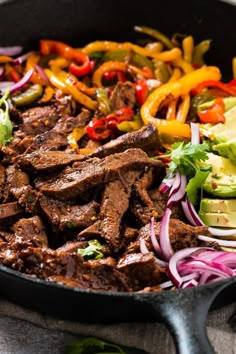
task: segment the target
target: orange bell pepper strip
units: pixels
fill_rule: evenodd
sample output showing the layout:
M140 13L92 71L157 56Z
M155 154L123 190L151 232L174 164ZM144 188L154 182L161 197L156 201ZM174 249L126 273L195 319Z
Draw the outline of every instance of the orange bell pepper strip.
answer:
M49 40L45 39L46 40L40 40L40 50L41 54L46 55L53 53L57 54L70 61L72 61L72 63L70 63L69 69L71 73L77 76L82 76L86 75L90 73L92 68L91 65L88 55L79 50L72 47L62 42L57 41L53 40Z
M236 96L236 88L235 88L228 84L223 83L218 80L212 80L208 79L210 80L205 80L205 81L200 83L192 90L192 94L196 95L200 93L201 93L202 90L208 88L217 88L223 91L229 95L232 96Z
M34 52L27 58L26 65L26 71L28 71L31 69L35 68L36 64L39 62L40 56L40 55ZM48 85L48 83L41 77L39 73L35 70L31 78L31 82L35 83L33 84L38 84L44 86Z
M145 102L141 108L141 116L144 123L145 124L151 123L155 125L161 133L190 138L190 128L188 124L184 124L176 120L167 121L166 119L157 118L156 115L161 104L165 99L169 97L173 97L173 99L189 94L192 89L202 82L206 80L220 80L221 76L220 70L216 67L212 66L208 66L196 70L187 74L176 81L167 83L161 86L156 89L150 94Z
M13 62L13 59L9 56L1 55L0 58L0 64L5 64L6 63Z
M79 103L92 110L96 110L98 103L83 93L79 91L71 81L69 74L63 71L59 71L53 72L52 70L46 69L45 68L45 72L49 79L52 85L60 89L65 93L69 94Z

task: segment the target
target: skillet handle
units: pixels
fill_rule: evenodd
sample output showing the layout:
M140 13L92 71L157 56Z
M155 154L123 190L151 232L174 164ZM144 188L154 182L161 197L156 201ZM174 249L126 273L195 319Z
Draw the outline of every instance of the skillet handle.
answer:
M153 298L148 301L152 303L152 307L159 319L161 318L172 336L174 340L176 348L178 354L214 354L215 352L208 338L206 330L206 325L208 312L211 305L217 295L228 286L235 282L235 278L231 278L226 282L220 282L207 286L186 289L183 291L171 291L165 298L165 292L163 292L163 301L160 301L160 292L159 294L158 301L155 301L155 296L153 293Z

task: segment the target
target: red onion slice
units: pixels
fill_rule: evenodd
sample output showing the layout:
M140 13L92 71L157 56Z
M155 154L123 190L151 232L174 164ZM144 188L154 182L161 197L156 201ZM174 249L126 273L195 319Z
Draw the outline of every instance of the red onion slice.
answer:
M145 254L150 253L150 252L147 247L144 239L141 239L140 242L140 252L145 255ZM166 268L168 264L167 262L163 261L156 257L155 258L156 263L162 267Z
M182 289L187 288L194 287L198 286L198 282L194 279L193 279L191 280L190 280L186 282L183 283L181 287Z
M22 78L22 79L13 85L10 89L10 93L12 94L19 90L21 90L30 80L34 72L34 69L30 69Z
M222 254L218 256L214 259L214 262L217 262L228 266L232 268L235 268L236 266L236 253L234 252L222 252Z
M2 81L4 82L0 82L0 90L2 91L6 91L4 90L9 89L14 85L16 84L12 81Z
M204 249L207 250L211 248L194 247L192 248L188 248L178 251L170 258L169 263L168 270L169 268L169 275L172 280L177 286L181 286L183 277L179 274L179 272L177 268L180 262L184 260L186 258L190 257L193 252ZM195 273L195 270L194 272L191 273Z
M159 187L159 191L162 193L166 193L172 186L174 182L174 177L167 177L163 179Z
M217 236L223 237L226 236L231 236L236 235L236 229L221 229L210 227L209 226L208 230L212 235Z
M180 174L181 173L177 172L174 178L174 180L171 188L169 193L169 197L180 188L181 181Z
M218 239L211 237L210 237L203 235L198 235L198 239L206 242L215 242L220 246L235 248L236 248L236 241L228 240L224 240Z
M0 47L0 55L13 56L18 55L22 52L23 48L22 46L11 46L7 47Z
M190 212L188 204L186 201L181 201L182 208L187 219L191 225L196 226L197 226Z
M170 242L169 231L169 223L171 214L171 210L168 208L167 208L164 213L160 224L160 233L159 238L160 246L163 257L167 260L168 260L171 258L174 253Z
M197 227L198 226L203 226L205 225L200 218L197 213L194 206L189 200L190 199L186 198L187 205L189 209L189 211Z
M152 244L155 250L159 255L160 257L162 254L161 249L155 234L154 223L154 217L152 217L150 221L150 233Z
M27 60L29 56L33 54L33 51L31 51L18 57L14 59L13 64L16 65L20 65Z
M196 123L191 122L190 124L191 130L191 143L195 145L200 144L200 133L198 124Z
M180 178L180 185L178 190L173 192L168 200L167 204L167 208L168 208L182 200L184 197L186 192L185 192L187 184L187 177L185 175L181 175Z
M183 271L185 275L188 271L188 273L197 272L203 273L206 271L210 271L212 275L221 276L225 278L227 278L233 276L233 272L230 268L218 263L201 261L193 260L195 261L191 261L183 263L177 267L178 271L180 275L181 275Z

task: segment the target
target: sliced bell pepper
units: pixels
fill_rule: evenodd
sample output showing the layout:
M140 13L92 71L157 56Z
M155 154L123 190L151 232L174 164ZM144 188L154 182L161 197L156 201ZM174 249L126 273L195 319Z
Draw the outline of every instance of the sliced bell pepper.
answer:
M203 90L209 88L216 88L221 90L231 96L236 96L236 88L235 88L228 84L226 84L218 80L205 80L197 85L192 91L191 93L194 95L200 94L202 91Z
M110 138L114 135L113 134L112 130L107 128L107 124L106 123L103 119L93 118L89 123L86 128L86 132L89 137L93 140L100 141Z
M26 63L26 71L28 71L35 68L40 59L40 55L34 52L32 52L28 57ZM43 85L47 85L48 83L41 77L39 73L35 70L31 78L31 82L32 82L35 84Z
M205 65L204 58L204 54L209 50L211 42L211 40L204 40L195 46L193 51L192 60L193 66L198 67L198 68L204 65Z
M188 36L184 38L182 43L183 49L183 57L185 61L190 63L192 62L192 58L194 47L194 40L192 36Z
M171 49L175 46L173 44L171 41L166 35L159 31L150 27L144 26L135 26L134 28L137 32L146 34L150 36L151 36L159 41L164 44L166 48Z
M207 123L214 124L223 123L225 122L225 118L224 114L225 110L225 105L222 97L219 97L215 99L213 105L207 109L203 110L198 112L198 116L201 122L202 123L206 124Z
M184 124L176 120L168 121L164 119L158 118L157 119L156 115L161 104L166 98L170 97L177 98L181 96L189 94L192 89L205 80L219 80L221 76L219 69L216 67L210 66L208 67L204 67L194 71L182 77L178 80L173 82L167 83L154 90L149 96L141 108L141 116L145 124L152 123L157 127L160 132L172 135L183 137L190 138L190 128L188 124Z
M68 60L72 61L72 62L69 67L70 72L75 75L78 76L83 76L89 74L91 71L91 65L90 61L89 56L81 51L70 46L62 42L57 41L53 40L49 40L45 39L40 41L40 50L41 54L46 55L53 53L57 54Z
M137 99L140 107L141 106L142 106L146 100L149 92L149 89L147 83L145 79L142 79L134 83L136 94Z
M131 132L137 130L141 128L143 124L142 120L139 114L135 114L133 117L133 119L128 121L123 121L117 125L118 130L122 131L123 132Z
M93 100L89 97L83 93L78 90L75 85L71 82L71 78L69 74L61 70L59 71L53 72L52 70L46 69L45 68L45 72L49 79L52 85L60 89L65 93L69 94L79 103L92 110L95 110L97 107L97 102Z
M108 72L112 72L117 71L126 72L128 67L126 63L121 62L117 61L107 61L98 67L98 69L94 71L92 79L93 85L97 87L101 87L103 86L102 81L103 75Z
M43 89L41 85L36 84L31 86L27 89L27 90L15 96L12 96L12 100L14 104L18 107L19 107L31 104L32 103L42 96L43 92Z

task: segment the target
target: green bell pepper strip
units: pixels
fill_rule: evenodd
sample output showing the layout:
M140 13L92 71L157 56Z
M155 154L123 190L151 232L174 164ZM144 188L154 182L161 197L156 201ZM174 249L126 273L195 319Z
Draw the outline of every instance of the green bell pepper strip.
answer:
M125 50L121 49L123 50L117 50L108 52L103 56L102 61L102 62L111 61L118 61L125 62L125 60L129 58L129 63L138 67L141 68L147 67L151 69L153 73L154 67L152 63L148 58L141 54L131 50Z
M12 100L14 104L18 107L25 106L30 104L34 102L41 97L43 93L43 89L41 85L37 84L30 86L27 90L17 95L12 97Z
M195 66L197 63L197 65L201 67L201 66L205 65L204 58L205 53L209 50L211 42L211 40L205 40L196 45L193 51L192 62Z
M156 39L162 43L166 48L170 49L174 48L174 46L170 39L164 34L161 32L155 29L145 26L136 26L134 27L135 31L146 34Z

